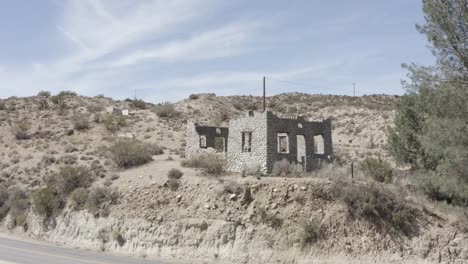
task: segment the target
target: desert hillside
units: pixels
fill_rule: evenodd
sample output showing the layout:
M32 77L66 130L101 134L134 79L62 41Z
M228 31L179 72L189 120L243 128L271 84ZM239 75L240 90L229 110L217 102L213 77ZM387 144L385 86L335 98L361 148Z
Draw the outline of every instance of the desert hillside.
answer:
M214 157L193 161L184 158L185 123L189 118L223 126L230 119L261 107L261 97L233 96L222 97L211 94L192 95L183 101L156 105L133 100L117 101L101 96L91 98L64 91L60 96L45 95L23 98L9 98L0 101L0 214L2 227L33 237L77 247L135 254L146 257L182 258L189 261L235 263L341 263L345 260L349 263L465 263L468 259L468 240L466 220L461 209L430 202L414 190L405 178L405 171L400 171L382 181L368 177L359 171L351 179L348 163L378 156L391 160L385 150L386 131L393 121L396 97L382 95L358 97L298 94L282 94L268 98L268 108L281 115L302 115L315 119L331 118L333 122L333 137L337 162L311 174L291 173L288 168L273 177L250 173L231 173L223 171L222 162ZM110 107L130 110L128 116L112 115Z

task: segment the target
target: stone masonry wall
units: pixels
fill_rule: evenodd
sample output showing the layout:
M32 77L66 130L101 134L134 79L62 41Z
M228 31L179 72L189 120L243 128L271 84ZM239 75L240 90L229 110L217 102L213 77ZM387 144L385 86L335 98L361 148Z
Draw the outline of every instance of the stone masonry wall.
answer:
M224 141L225 145L224 147L225 151L227 150L228 140L228 128L223 127L219 127L203 126L196 123L192 121L188 121L186 131L186 145L185 154L187 159L195 155L206 153L217 153L215 149L215 137L224 137ZM200 136L206 136L206 144L207 148L200 148Z
M274 163L285 158L289 161L294 163L298 163L297 135L303 135L305 140L305 167L307 171L311 170L314 163L318 160L324 160L333 154L331 132L331 120L327 119L322 122L310 122L302 117L288 118L284 118L276 116L272 112L268 112L268 122L267 135L268 147L267 151L268 155L267 162L267 166L268 172L271 172ZM289 153L278 153L278 133L287 133L289 140ZM314 135L323 135L324 139L324 154L314 154Z
M243 117L230 121L229 126L229 134L227 158L228 170L232 171L239 172L245 169L254 169L259 168L261 172L266 173L267 169L267 113L255 112L249 112ZM251 145L251 152L242 152L242 132L252 132Z

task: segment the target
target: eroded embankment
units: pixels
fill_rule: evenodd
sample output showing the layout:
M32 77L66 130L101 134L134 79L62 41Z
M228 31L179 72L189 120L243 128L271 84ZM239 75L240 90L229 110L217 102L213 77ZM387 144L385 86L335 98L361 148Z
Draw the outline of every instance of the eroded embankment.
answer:
M71 246L147 256L175 258L213 262L218 260L222 263L362 263L468 263L468 235L442 219L427 213L414 205L415 217L410 233L393 228L386 222L377 223L350 214L348 206L337 197L336 188L340 183L323 179L239 179L236 183L227 181L223 182L201 178L193 182L183 181L178 191L171 191L158 182L136 190L122 189L121 203L113 208L109 218L97 218L84 211L74 212L67 210L53 221L45 222L29 213L27 234ZM238 195L232 194L233 190L240 191Z

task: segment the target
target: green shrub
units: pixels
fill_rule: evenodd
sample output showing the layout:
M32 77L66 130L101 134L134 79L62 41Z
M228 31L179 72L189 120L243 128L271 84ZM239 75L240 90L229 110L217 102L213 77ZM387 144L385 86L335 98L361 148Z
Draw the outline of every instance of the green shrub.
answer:
M173 117L177 116L178 113L177 112L175 109L174 105L169 102L164 102L166 103L159 104L154 106L153 108L153 112L157 114L158 117Z
M430 199L440 201L445 201L450 204L453 204L461 206L468 206L468 185L461 180L456 177L432 171L421 171L416 172L410 177L415 186L430 198Z
M109 213L110 206L114 205L117 201L118 197L117 193L113 191L108 187L98 187L91 189L87 198L86 204L86 208L92 215L98 216L107 217Z
M75 129L79 131L86 130L90 128L89 114L76 114L72 117L72 121Z
M76 97L77 95L77 93L72 91L68 91L70 90L66 91L63 91L59 92L58 96L69 97Z
M66 197L76 189L81 187L83 188L87 188L91 185L94 180L93 176L89 169L83 166L66 166L60 168L58 172L50 176L45 178L46 185L54 190L63 197L67 198Z
M52 94L48 91L40 91L37 95L37 96L46 97L50 97L51 95Z
M393 175L392 169L389 163L385 161L384 161L379 157L378 159L367 157L369 158L367 158L361 162L360 167L363 172L366 176L370 177L379 182L384 182L388 183L392 181Z
M195 100L199 99L199 95L195 94L191 94L189 97L190 100Z
M53 190L48 187L38 189L32 192L31 199L32 197L32 202L34 211L39 215L43 216L47 218L52 216L60 207L60 202L57 198Z
M146 163L152 160L152 155L145 146L139 141L132 139L127 139L123 140L119 140L110 147L109 151L113 160L119 167L124 168L128 168L141 165Z
M221 175L225 170L225 160L218 155L214 154L199 154L201 155L197 155L193 156L189 159L182 161L181 165L185 167L202 168L205 173L213 175Z
M80 187L76 189L70 194L69 198L71 205L74 210L81 210L85 205L88 197L88 193L87 189L83 188L84 187Z
M356 217L361 217L375 224L390 226L397 230L402 231L407 234L413 230L416 218L416 212L404 201L402 197L398 197L394 194L375 184L372 184L368 186L363 185L355 186L353 185L341 186L345 188L342 191L343 199L349 210L350 214Z
M169 178L167 179L177 179L177 180L181 178L183 176L183 172L182 171L178 169L172 168L168 173L167 177Z

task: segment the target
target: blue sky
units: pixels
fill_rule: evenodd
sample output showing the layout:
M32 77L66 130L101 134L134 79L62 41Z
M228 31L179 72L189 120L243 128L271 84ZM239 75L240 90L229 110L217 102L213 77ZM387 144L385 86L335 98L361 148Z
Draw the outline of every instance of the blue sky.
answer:
M120 99L132 97L135 89L138 97L151 102L175 101L188 97L190 93L211 92L221 95L247 94L261 95L262 76L267 76L267 93L297 92L352 95L352 83L356 81L357 95L374 93L403 94L400 80L405 78L405 72L401 67L402 62L413 62L426 65L434 62L424 37L416 31L415 24L424 22L420 0L402 0L386 1L364 0L245 1L183 0L160 1L140 0L16 0L2 1L0 9L0 97L33 95L42 90L52 91L73 90L80 94L92 96L102 94Z

